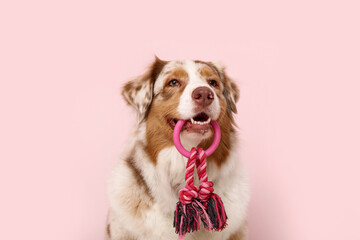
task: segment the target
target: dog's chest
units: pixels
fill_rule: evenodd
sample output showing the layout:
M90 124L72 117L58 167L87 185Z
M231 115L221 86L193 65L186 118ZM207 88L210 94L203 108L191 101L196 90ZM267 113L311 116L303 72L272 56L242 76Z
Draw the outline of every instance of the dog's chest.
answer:
M166 204L162 208L167 212L173 213L175 206L178 200L178 193L180 189L184 188L185 184L185 172L186 166L188 159L179 154L175 147L170 147L162 150L159 154L157 159L157 163L156 170L158 179L157 184L156 198L161 199ZM208 174L210 180L215 180L217 176L216 172L213 165L208 165ZM196 173L194 175L194 184L199 186L199 180Z
M172 225L176 203L179 201L178 195L178 191L185 186L185 171L187 159L179 154L175 147L171 147L162 150L158 155L156 169L157 177L156 186L153 186L156 202L151 210L150 209L149 215L157 216L158 223L154 225L154 222L147 222L152 226L148 226L152 229L154 229L154 234L156 231L160 234L154 238L161 239L178 239L178 235L174 234L174 230ZM214 239L227 239L223 237L229 236L226 230L221 233L209 233L202 230L201 231L189 234L187 234L185 239L196 239L200 240L202 239L207 240ZM195 177L195 185L199 184L197 177ZM165 224L157 224L162 221ZM171 227L169 228L170 223Z

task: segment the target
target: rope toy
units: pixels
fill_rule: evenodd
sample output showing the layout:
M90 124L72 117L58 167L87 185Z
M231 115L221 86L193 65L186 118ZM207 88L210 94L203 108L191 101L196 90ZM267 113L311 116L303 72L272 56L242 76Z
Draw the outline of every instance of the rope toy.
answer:
M177 234L179 234L179 238L182 239L185 237L186 233L199 230L201 222L202 222L206 231L222 231L226 226L227 216L221 199L218 195L214 193L213 182L209 181L206 170L206 157L211 155L216 149L220 143L221 135L220 128L216 121L211 121L214 131L214 140L210 147L206 150L204 150L200 147L196 148L192 148L190 152L183 147L180 140L180 131L186 121L179 119L174 129L173 138L175 146L182 155L188 158L188 161L186 166L185 179L186 184L184 188L179 191L179 201L176 206L173 225ZM199 187L194 185L194 175L195 165L200 183Z

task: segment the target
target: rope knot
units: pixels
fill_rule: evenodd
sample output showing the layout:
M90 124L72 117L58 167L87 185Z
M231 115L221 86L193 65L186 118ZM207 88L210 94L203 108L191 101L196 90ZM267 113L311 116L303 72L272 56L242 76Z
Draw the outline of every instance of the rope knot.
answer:
M179 199L182 203L186 204L190 204L193 200L194 199L198 198L199 194L198 195L199 188L197 186L193 185L187 185L187 186L179 191Z
M199 198L202 202L206 202L211 196L214 190L213 185L214 185L212 181L205 181L207 182L202 182L199 187L199 191L198 192Z

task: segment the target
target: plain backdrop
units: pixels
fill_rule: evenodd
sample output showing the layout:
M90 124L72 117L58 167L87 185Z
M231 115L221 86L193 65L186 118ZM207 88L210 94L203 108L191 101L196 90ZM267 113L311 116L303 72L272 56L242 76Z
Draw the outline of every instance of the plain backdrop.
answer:
M120 97L120 88L127 81L143 72L152 61L154 54L165 60L180 59L196 59L220 61L227 66L227 72L239 85L241 93L236 120L239 126L240 148L244 163L249 173L252 189L252 198L249 210L250 240L319 240L360 239L359 225L360 221L360 140L360 68L360 6L358 1L322 1L318 0L286 1L211 1L91 1L68 0L56 1L29 1L13 0L0 3L0 211L0 239L103 240L108 202L106 196L106 179L111 168L118 159L136 118Z

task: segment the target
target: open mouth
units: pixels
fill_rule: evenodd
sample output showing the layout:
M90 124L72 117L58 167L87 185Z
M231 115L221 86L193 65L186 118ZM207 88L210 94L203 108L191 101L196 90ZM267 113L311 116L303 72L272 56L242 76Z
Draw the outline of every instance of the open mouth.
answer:
M185 130L189 132L195 132L199 133L204 134L210 130L211 129L211 125L210 124L211 119L206 113L202 112L187 120L186 121L183 127L183 130ZM175 126L178 120L178 119L173 118L168 121L168 122L171 128L174 129Z

